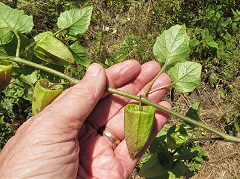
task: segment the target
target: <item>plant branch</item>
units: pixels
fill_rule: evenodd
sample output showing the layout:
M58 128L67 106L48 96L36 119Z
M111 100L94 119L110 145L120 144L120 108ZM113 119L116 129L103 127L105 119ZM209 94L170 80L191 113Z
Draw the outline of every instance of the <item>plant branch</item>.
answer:
M49 68L40 64L39 64L29 61L23 59L18 57L0 57L0 60L7 60L12 61L17 63L21 63L35 68L38 69L48 72L64 79L70 82L71 83L75 84L79 82L79 80L69 76L56 70Z
M126 97L134 100L139 101L141 100L141 103L152 106L171 115L181 119L184 121L189 123L203 128L213 133L218 135L224 139L225 140L231 142L236 142L240 143L240 138L235 137L224 133L219 131L204 124L182 115L169 109L158 104L148 99L144 96L142 96L140 100L139 96L115 89L107 87L106 90L107 91L111 93ZM22 59L18 57L0 57L0 60L7 60L12 61L18 63L20 63L31 66L38 69L51 73L64 79L69 81L71 83L75 84L79 82L79 80L60 72L36 63Z

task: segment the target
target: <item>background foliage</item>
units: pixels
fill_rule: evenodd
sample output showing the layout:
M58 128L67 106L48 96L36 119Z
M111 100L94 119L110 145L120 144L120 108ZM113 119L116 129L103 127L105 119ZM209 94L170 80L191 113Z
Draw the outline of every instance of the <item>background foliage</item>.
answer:
M29 39L42 32L49 30L57 30L56 26L57 18L64 10L76 7L84 7L90 5L94 7L91 23L87 33L79 36L78 40L82 45L83 50L87 52L84 57L88 62L97 62L106 67L125 60L133 58L138 60L142 63L155 59L152 48L157 36L165 30L176 24L185 24L187 29L187 34L191 37L190 44L191 49L190 56L191 61L199 62L203 65L202 76L202 85L210 91L209 93L217 90L218 94L214 100L220 103L216 106L221 113L217 113L215 121L209 121L230 134L239 135L240 115L240 77L239 73L240 65L239 40L240 2L236 0L217 0L213 1L205 0L195 1L177 0L169 1L165 0L147 1L141 0L137 1L133 0L105 0L101 1L87 0L79 2L72 0L53 0L45 1L35 0L21 1L14 0L10 1L4 0L5 4L24 10L28 14L33 16L35 26L33 30L28 36ZM0 100L0 124L1 128L0 137L0 144L2 148L8 139L13 135L15 131L31 114L30 106L31 97L33 92L29 85L37 80L37 72L30 68L23 68L14 72L14 77L8 88L1 93ZM189 94L181 95L173 89L166 99L172 102L175 110L185 113L187 109L176 99L188 99ZM78 63L68 67L66 73L77 78L81 78L84 74L86 68ZM193 131L204 136L208 134L202 131ZM203 91L203 87L199 87L196 91L197 94ZM196 168L197 163L188 163L188 166L195 164L193 172ZM175 119L171 119L169 123L176 123ZM198 147L203 143L193 143ZM199 161L207 156L203 154L204 157L199 157ZM73 39L68 39L70 44ZM28 90L23 86L29 86ZM151 157L147 153L146 158ZM139 167L143 166L140 162ZM58 68L53 65L52 68ZM194 101L189 100L191 104Z

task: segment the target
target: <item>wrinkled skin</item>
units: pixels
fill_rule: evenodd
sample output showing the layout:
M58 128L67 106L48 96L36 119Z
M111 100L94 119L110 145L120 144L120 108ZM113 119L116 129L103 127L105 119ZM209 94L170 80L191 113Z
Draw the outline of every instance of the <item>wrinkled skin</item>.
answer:
M124 138L124 131L123 106L132 101L127 98L116 95L109 94L104 92L106 86L119 89L134 94L142 94L144 89L149 81L159 72L160 66L155 62L150 62L140 65L136 60L129 60L113 66L105 70L104 68L97 64L92 64L87 71L85 77L77 84L67 90L63 93L39 114L27 120L17 131L14 137L11 138L5 146L0 155L0 174L1 178L80 178L84 179L88 178L128 178L144 151L144 150L134 158L129 155ZM167 121L168 115L160 111L156 111L155 124L148 145L149 145L159 131ZM101 135L101 132L104 128L122 141L118 146L113 143ZM153 89L170 83L170 79L166 74L162 74L153 85ZM164 89L149 95L149 99L158 102L160 101L168 89ZM159 104L169 108L171 107L169 103L163 101Z

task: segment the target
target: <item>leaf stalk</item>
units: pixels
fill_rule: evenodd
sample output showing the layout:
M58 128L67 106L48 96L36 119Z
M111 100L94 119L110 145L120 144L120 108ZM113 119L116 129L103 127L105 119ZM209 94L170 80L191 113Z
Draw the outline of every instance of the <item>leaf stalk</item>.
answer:
M148 94L150 94L150 90L152 86L157 79L163 72L165 69L165 64L167 63L165 63L158 74L150 81L148 85L144 91L143 97L147 97Z
M13 31L16 36L17 40L17 44L16 53L16 57L19 57L20 49L21 42L19 34L17 32Z

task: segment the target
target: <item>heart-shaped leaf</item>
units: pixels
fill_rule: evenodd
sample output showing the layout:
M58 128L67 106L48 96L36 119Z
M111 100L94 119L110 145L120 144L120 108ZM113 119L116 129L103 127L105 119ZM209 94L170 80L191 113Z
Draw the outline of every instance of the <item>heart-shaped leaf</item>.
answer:
M200 82L201 72L202 67L201 64L194 62L181 62L183 63L178 63L173 67L169 69L168 74L170 77L176 90L181 93L191 92L192 91L198 86Z
M13 9L6 5L0 2L0 45L6 44L11 41L14 35L14 33L29 33L32 29L34 25L32 16L25 15L23 10Z
M63 87L62 85L50 83L47 79L40 79L42 80L38 80L34 88L33 96L32 101L32 110L33 116L41 111L48 105L58 96L62 93L63 89Z
M151 106L143 106L141 111L140 109L139 111L139 105L135 104L129 104L124 107L124 128L125 138L130 155L134 157L142 150L146 143L151 133L154 122L155 112L155 108Z
M58 28L62 30L67 30L69 35L74 36L78 36L76 35L82 34L87 30L90 23L93 7L91 6L86 7L81 9L72 9L68 11L61 13L58 19L57 24Z
M186 33L186 29L185 25L181 26L179 25L175 25L169 29L164 31L157 39L153 47L153 52L157 59L159 63L165 64L165 66L170 67L174 66L176 63L186 61L187 58L190 51L189 44L189 37Z

